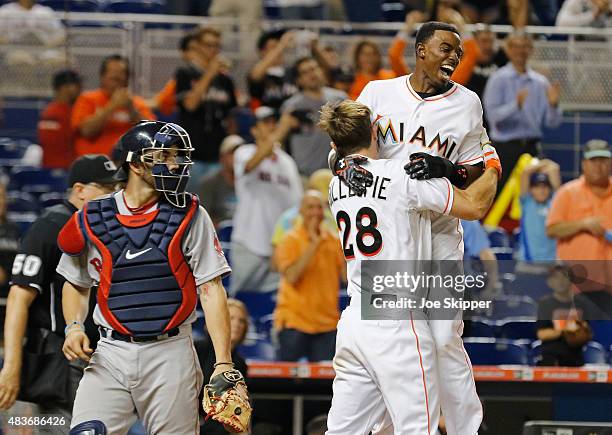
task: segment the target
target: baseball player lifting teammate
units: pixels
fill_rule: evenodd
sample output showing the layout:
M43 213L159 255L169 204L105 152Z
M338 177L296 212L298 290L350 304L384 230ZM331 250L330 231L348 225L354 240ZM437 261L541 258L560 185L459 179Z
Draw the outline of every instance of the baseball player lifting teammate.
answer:
M412 178L425 179L445 177L457 188L465 188L482 174L482 147L490 142L482 121L482 106L477 94L449 80L463 54L462 41L455 26L437 22L429 22L422 25L416 36L416 66L413 74L393 79L369 82L357 99L372 110L381 157L399 160L407 164L405 169ZM461 339L463 325L460 310L454 320L434 320L430 324L437 350L440 382L440 401L449 435L471 435L476 434L482 420L482 407L476 391L470 364ZM462 261L463 255L462 229L457 218L431 213L432 242L432 260L445 260ZM338 174L356 192L362 192L372 181L372 174L360 166L360 158L338 161ZM333 149L330 155L330 165L335 163Z
M57 270L67 280L63 290L63 310L67 325L63 352L70 361L79 358L89 362L77 391L70 434L125 434L137 418L141 418L148 434L199 434L198 413L198 396L203 381L192 339L191 328L199 295L214 348L217 362L209 385L205 389L205 412L234 431L245 431L250 417L250 408L242 375L232 367L230 346L230 325L225 291L220 279L231 272L219 244L211 220L195 196L184 192L189 176L191 145L188 134L177 124L146 121L135 126L122 137L117 145L123 161L121 170L128 174L126 189L88 203L68 221L60 233L58 243L63 252ZM98 284L97 303L93 316L102 336L93 356L83 329L89 289Z
M328 420L328 435L345 435L366 434L372 431L377 434L416 435L432 434L437 429L440 409L436 349L433 334L423 310L409 310L410 320L362 320L360 292L373 292L361 286L361 270L367 260L415 260L431 249L431 228L420 214L427 210L464 219L479 219L486 213L494 197L501 167L495 150L488 144L480 151L487 167L483 175L464 191L452 186L447 178L417 181L405 173L403 160L378 159L376 127L372 127L370 110L363 104L347 100L338 104L329 104L323 107L320 126L329 133L340 158L358 157L363 169L373 175L373 183L361 195L351 191L336 177L330 182L329 197L332 212L336 218L348 267L350 306L343 312L339 322L334 367L336 375L333 385L333 398Z

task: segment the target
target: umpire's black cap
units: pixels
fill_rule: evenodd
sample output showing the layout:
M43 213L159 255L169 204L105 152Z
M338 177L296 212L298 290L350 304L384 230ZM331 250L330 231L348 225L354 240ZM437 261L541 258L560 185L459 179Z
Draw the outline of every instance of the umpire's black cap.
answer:
M74 161L70 169L68 180L68 184L71 188L76 182L86 184L90 183L107 184L113 184L119 181L124 181L116 179L117 167L107 156L99 154L88 154L80 157Z

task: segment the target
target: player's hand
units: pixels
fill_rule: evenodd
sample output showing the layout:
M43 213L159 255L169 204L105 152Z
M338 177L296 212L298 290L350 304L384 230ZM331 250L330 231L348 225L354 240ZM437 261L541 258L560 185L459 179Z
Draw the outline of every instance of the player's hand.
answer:
M343 159L340 159L336 164L336 168L335 172L344 183L355 193L360 196L365 195L367 187L373 186L373 177L372 173L361 167L360 164L366 162L368 158L361 156L355 155L353 156L348 156Z
M548 101L551 106L555 107L558 105L560 98L561 86L559 82L555 82L551 84L547 90L547 95Z
M501 162L495 148L492 145L488 144L483 146L483 157L485 169L490 168L495 169L498 173L498 178L501 179L502 175L502 167Z
M605 228L601 225L602 217L590 217L582 220L582 226L583 230L589 232L594 236L600 238L604 237L606 232Z
M7 370L5 366L0 372L0 410L8 410L15 402L20 388L20 374L19 370Z
M518 91L517 96L517 102L519 109L522 108L523 105L529 93L528 89L526 88L522 88Z
M448 160L441 157L428 154L423 152L410 154L410 162L404 166L405 171L412 179L423 180L446 177L450 179L454 165Z
M127 88L120 88L113 92L110 102L111 106L115 109L126 108L131 104L131 94Z
M62 350L64 354L69 361L73 361L77 359L80 359L88 363L93 352L93 351L90 347L90 341L85 332L81 330L69 330L64 342Z

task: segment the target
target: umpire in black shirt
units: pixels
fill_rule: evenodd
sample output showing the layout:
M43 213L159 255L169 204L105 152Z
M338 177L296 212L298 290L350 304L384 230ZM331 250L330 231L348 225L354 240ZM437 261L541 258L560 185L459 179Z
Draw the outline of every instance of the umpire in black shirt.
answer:
M59 231L74 213L90 200L113 191L117 182L114 178L116 167L105 155L86 155L77 159L71 167L68 181L69 189L67 199L61 203L45 209L23 237L12 267L11 285L7 304L4 335L4 365L0 373L0 409L7 409L12 407L16 399L36 403L40 414L64 414L69 425L75 391L83 371L79 366L70 365L62 353L65 323L61 309L61 291L65 280L55 271L61 255L56 241ZM92 323L91 338L97 340L98 334ZM24 336L28 339L22 346Z

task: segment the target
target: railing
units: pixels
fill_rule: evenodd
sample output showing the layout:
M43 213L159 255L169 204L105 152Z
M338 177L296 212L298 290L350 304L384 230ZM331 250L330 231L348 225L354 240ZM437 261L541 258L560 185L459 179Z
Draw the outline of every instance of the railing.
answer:
M255 45L256 35L239 32L235 20L179 16L87 13L57 13L67 28L67 38L61 46L50 47L33 38L13 43L0 45L0 97L33 97L50 96L50 79L54 71L63 66L73 66L83 74L86 88L96 87L98 83L98 71L101 59L109 54L120 53L129 57L132 63L132 87L134 92L149 98L161 89L180 63L177 45L187 29L206 24L215 26L223 31L223 52L233 63L232 72L238 88L245 91L245 75L257 59ZM526 31L535 37L532 66L562 84L561 104L564 109L573 110L612 111L612 29L527 27ZM344 61L350 64L352 48L358 40L366 37L380 44L383 51L387 49L396 31L401 28L402 23L356 23L313 21L263 21L263 28L286 27L308 29L318 33L321 43L334 46L342 56ZM493 26L492 30L501 35L511 32L511 26ZM414 53L411 43L405 57L413 65Z

